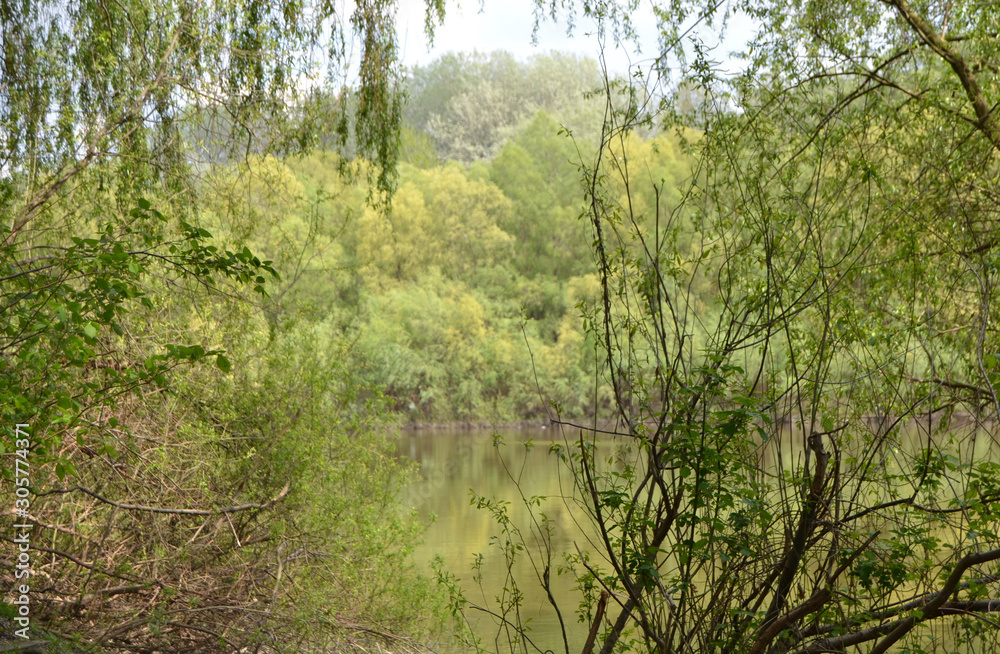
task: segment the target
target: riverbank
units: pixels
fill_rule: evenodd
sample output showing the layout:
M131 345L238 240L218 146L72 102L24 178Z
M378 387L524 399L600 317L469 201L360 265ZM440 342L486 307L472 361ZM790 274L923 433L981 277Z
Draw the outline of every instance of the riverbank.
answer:
M582 429L593 429L592 421L593 417L577 419L565 419L559 422L534 419L500 423L485 421L412 422L400 423L396 428L403 432L436 431L452 432L459 431L478 432L500 430L548 430L561 428ZM940 415L929 416L925 414L911 415L900 421L896 415L873 415L861 416L857 422L870 430L884 430L901 424L904 428L919 425L926 429L940 429ZM992 423L991 419L979 417L966 412L956 412L947 416L949 428L965 428ZM781 427L800 429L804 421L801 416L783 415L780 420ZM614 431L615 421L609 419L596 427L600 431ZM654 427L654 423L649 423L649 427Z
M445 422L417 422L402 424L398 427L402 431L418 431L423 430L446 431L474 431L522 429L546 429L550 428L550 423L533 420L525 420L506 423L494 423L482 421L477 422L469 421Z

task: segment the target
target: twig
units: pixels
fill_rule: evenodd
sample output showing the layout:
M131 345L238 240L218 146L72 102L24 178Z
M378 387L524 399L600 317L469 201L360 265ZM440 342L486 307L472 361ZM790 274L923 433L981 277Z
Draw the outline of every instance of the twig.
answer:
M42 494L59 493L68 493L78 490L87 494L102 502L121 509L143 511L155 513L208 516L233 513L251 509L265 510L284 498L290 488L290 480L285 485L278 495L263 504L251 503L212 510L186 509L178 509L124 504L106 498L82 486L77 486L66 489L56 489Z

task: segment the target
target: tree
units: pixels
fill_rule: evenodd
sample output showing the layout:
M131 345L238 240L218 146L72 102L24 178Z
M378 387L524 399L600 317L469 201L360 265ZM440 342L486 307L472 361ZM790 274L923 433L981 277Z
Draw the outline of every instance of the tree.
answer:
M345 159L340 171L370 175L373 205L385 199L394 185L400 111L393 2L361 2L349 16L330 3L26 1L0 3L0 298L0 418L0 454L30 461L31 537L39 579L32 587L32 619L90 644L141 651L188 648L208 652L251 647L346 647L395 636L363 632L365 620L401 622L368 583L347 585L359 594L340 618L323 613L334 580L356 575L373 547L413 538L413 522L394 516L395 483L406 475L384 455L378 429L387 421L376 390L352 384L344 368L307 366L290 356L299 347L344 359L340 338L262 321L261 309L280 272L247 247L253 217L279 207L267 190L296 198L280 221L285 241L271 244L284 266L294 240L319 249L304 187L275 156L308 152L320 140L360 157ZM342 503L339 523L317 521L311 491L288 482L295 474L330 492L363 495L374 502ZM364 462L379 493L344 483L345 469L329 463L339 456ZM254 372L285 380L302 395L254 400L260 381ZM406 580L405 549L379 563L382 577ZM338 533L339 568L314 549ZM14 465L3 465L1 494L14 505ZM360 66L349 70L352 34L360 41ZM443 3L430 0L428 29L442 16ZM226 414L240 404L261 410L254 416ZM300 574L326 586L284 584ZM13 571L12 550L4 548L4 568ZM289 513L267 523L278 505ZM285 267L293 284L300 270Z
M1000 468L997 464L998 373L995 294L997 202L989 187L997 177L996 75L995 7L888 1L837 5L795 2L739 6L762 24L746 53L747 71L725 80L697 40L684 60L707 113L677 112L670 95L650 114L627 85L609 83L602 149L584 171L602 298L583 313L605 355L601 379L615 397L614 427L563 425L563 440L551 449L573 477L572 501L588 520L564 566L578 580L587 651L639 650L665 652L826 652L868 647L879 653L904 644L907 651L951 651L960 646L995 648L1000 636L988 614L1000 607L994 562L1000 559ZM671 198L670 180L649 176L627 147L635 127L655 123L682 136L696 161L682 193ZM544 516L519 530L501 517L503 553L530 552L545 588L557 566ZM681 3L661 15L664 43L676 50L691 21L724 20L737 10ZM683 131L685 119L704 129L696 139ZM511 622L516 614L505 604L492 610Z
M394 1L360 2L349 17L330 4L290 4L281 8L254 1L211 3L138 2L111 4L42 0L3 4L0 10L4 58L1 119L6 135L0 155L5 172L4 213L11 213L15 234L46 206L54 194L84 169L97 166L109 175L117 166L124 196L151 183L177 185L198 153L191 145L229 157L246 151L297 152L308 149L324 132L336 136L335 143L346 147L351 121L357 150L380 165L380 190L390 189L396 157L400 104ZM351 34L359 36L362 50L356 88L347 85ZM443 17L443 3L428 1L427 32ZM202 143L183 142L190 129L203 137ZM213 125L223 128L222 134L213 134Z
M377 167L363 167L378 179L371 193L391 191L397 155L400 101L392 2L360 3L349 18L329 4L274 7L261 2L187 3L96 3L31 1L0 4L3 57L0 116L4 136L0 150L0 209L4 221L1 256L6 282L16 281L17 289L3 295L8 310L37 318L30 325L11 323L1 349L11 357L52 330L52 323L37 317L37 302L48 302L54 278L92 280L96 271L79 267L79 261L100 261L102 256L137 281L148 265L167 264L168 270L206 280L213 270L232 273L226 266L261 263L251 255L227 260L206 244L190 256L201 257L200 267L192 269L176 253L171 233L179 222L182 239L202 243L210 233L193 227L198 199L208 194L192 185L209 162L199 160L199 148L228 159L240 154L306 152L324 132L336 135L336 143L347 148L351 121L354 144L361 155L370 156ZM113 314L141 292L122 288L112 298L73 312L74 322L113 325ZM346 86L350 33L359 34L363 48L356 89ZM428 33L443 14L441 2L428 2ZM221 119L225 127L220 140L211 141L211 127ZM194 132L204 137L197 145L184 139ZM89 299L108 290L83 291ZM225 202L231 188L217 187ZM245 281L259 277L244 269ZM319 54L326 58L326 70L317 61ZM153 201L161 213L149 211Z
M409 100L403 114L408 123L432 138L441 157L467 163L492 160L508 140L540 110L553 114L564 124L578 132L577 137L589 146L596 137L595 127L600 121L600 104L587 99L587 93L600 87L600 78L597 63L590 59L555 53L533 57L526 63L519 62L508 52L495 52L488 54L447 54L427 66L413 68L407 81Z
M577 154L572 141L559 135L559 125L546 112L539 112L520 134L506 144L490 166L490 179L515 203L507 224L500 226L516 237L521 245L515 254L514 266L525 275L564 278L573 273L582 274L590 270L586 257L589 247L584 226L578 219L580 211L579 188L574 164Z

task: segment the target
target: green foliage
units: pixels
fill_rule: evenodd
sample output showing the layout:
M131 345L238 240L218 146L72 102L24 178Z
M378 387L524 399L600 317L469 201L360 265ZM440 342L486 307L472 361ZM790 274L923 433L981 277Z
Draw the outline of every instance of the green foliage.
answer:
M372 277L386 277L400 281L412 281L417 273L436 267L449 276L458 279L465 278L481 267L489 267L508 257L514 240L497 225L509 211L509 201L492 185L467 179L460 167L449 166L429 171L413 171L396 196L398 203L387 218L373 210L366 211L358 223L357 258L366 265L361 271Z
M315 651L325 646L370 648L373 625L394 624L407 634L384 633L378 640L427 636L435 599L408 567L406 555L420 530L412 517L396 514L396 493L408 474L389 457L381 429L386 423L376 389L351 385L349 370L294 360L293 343L347 362L341 327L309 332L317 316L313 300L337 249L338 224L320 213L341 193L378 205L395 186L402 100L393 2L360 3L349 15L328 3L190 2L40 2L0 3L2 66L0 90L0 350L5 360L0 376L1 451L18 446L14 425L28 423L32 544L48 543L52 556L33 558L34 572L48 584L33 584L32 623L49 623L103 648L217 651L263 646L270 651ZM277 155L308 154L320 142L342 154L304 185ZM429 32L444 13L440 2L430 1ZM363 47L356 73L350 65L354 36ZM313 446L353 464L319 458ZM12 506L14 487L5 483L0 494ZM323 52L327 68L314 66L316 52ZM327 613L337 598L343 615Z
M205 398L205 409L213 415L217 447L229 450L218 470L250 496L274 496L288 479L296 482L268 528L290 558L284 573L287 580L267 589L274 610L299 624L284 640L284 648L347 647L368 642L362 631L351 633L351 626L391 625L391 633L423 640L431 637L439 605L426 580L415 572L410 556L423 528L414 514L401 513L398 506L399 493L412 479L413 470L396 462L392 443L383 436L389 421L383 395L362 383L351 368L351 347L330 323L313 323L294 328L266 344L264 351L254 352L258 346L245 343L242 359L255 362L242 368L233 380Z
M58 580L56 589L32 588L39 600L52 591L85 598L69 615L63 604L38 602L32 621L75 625L83 637L111 646L102 635L113 629L125 639L159 649L177 642L177 631L167 628L197 602L229 607L200 621L203 651L265 641L283 651L305 651L318 646L362 647L371 640L359 626L393 624L398 638L431 638L439 604L428 583L413 571L408 557L422 530L414 515L400 515L396 501L411 472L396 462L383 432L389 422L379 390L363 385L348 367L350 346L332 323L307 323L297 328L270 325L250 300L269 301L266 289L281 281L273 265L244 248L220 248L206 229L166 216L145 199L125 216L108 215L95 234L71 238L67 247L33 245L37 250L59 253L25 263L14 246L5 247L3 347L11 362L0 378L4 425L29 424L32 522L61 525L44 538L59 556L35 563L35 574ZM65 563L84 559L97 538L117 543L82 570ZM134 601L156 589L156 609L135 619ZM104 587L126 587L121 599L96 601ZM20 446L11 428L2 434L6 452ZM204 633L235 633L217 642ZM273 619L261 619L264 605ZM3 495L12 502L13 486Z
M272 331L306 320L331 320L358 339L357 365L367 380L385 385L397 408L414 420L515 420L546 415L553 402L571 415L583 415L611 399L603 390L595 395L586 379L593 366L593 343L577 323L578 304L596 301L599 288L590 271L591 254L585 224L580 221L578 159L590 146L559 127L566 119L583 120L584 93L599 81L593 62L555 55L537 58L523 66L497 54L460 71L466 57L447 57L424 70L414 71L410 125L404 129L400 178L391 208L366 206L377 171L363 162L353 162L361 176L343 178L344 158L330 151L280 160L270 155L256 155L212 169L198 189L198 219L227 246L244 245L264 254L283 273L262 305ZM454 162L438 168L436 149L425 124L458 92L458 78L481 69L530 100L519 104L516 124L495 134L501 154L495 161L483 160L466 169ZM662 138L647 157L650 166L684 169L683 154ZM548 107L559 114L535 113L534 107Z
M600 103L585 97L585 93L601 87L601 76L595 60L557 53L535 56L523 65L508 53L499 51L488 54L448 53L427 66L411 69L407 82L409 101L404 111L404 120L416 130L430 136L443 160L453 159L467 164L495 158L507 141L541 110L556 115L590 148L596 140L595 128L600 124Z
M593 624L601 651L813 652L851 649L941 651L928 629L955 629L958 642L995 650L998 634L989 616L1000 593L992 567L1000 556L995 527L998 503L996 457L995 319L996 198L984 189L996 178L1000 135L992 112L998 89L993 8L953 12L942 5L896 2L837 6L797 2L721 8L683 2L658 11L664 49L655 70L664 75L671 55L683 66L686 88L663 94L657 108L640 74L633 83L609 82L600 151L581 168L600 288L594 302L582 304L587 335L602 351L597 380L614 399L610 427L565 430L552 452L573 478L572 501L585 523L575 539L592 547L571 559L585 620L592 620L596 587L617 599L603 625ZM691 19L724 25L746 11L760 26L745 55L747 70L728 79L710 59L711 51L689 28ZM509 190L532 159L528 149L509 146L497 160L497 185ZM547 553L547 545L526 543L525 557ZM523 205L545 194L539 186L529 187ZM496 515L505 534L522 528ZM620 8L618 3L600 3L594 12ZM682 35L694 45L682 53Z
M530 164L520 168L500 160L467 170L456 164L422 169L404 164L391 211L379 211L365 206L365 185L349 185L336 176L337 156L326 154L281 163L272 158L255 158L217 173L212 187L241 189L236 199L206 194L204 219L224 240L245 239L287 272L271 294L265 310L274 326L303 319L330 318L358 337L357 367L368 381L383 385L399 411L413 420L511 421L546 415L552 401L572 415L583 415L608 396L588 397L587 371L592 367L592 344L579 326L577 304L595 300L600 289L594 276L586 274L590 257L574 194L576 170L569 162L573 146L551 119L542 113L508 149L522 143L534 149ZM542 189L535 199L523 189Z
M4 5L0 15L5 65L0 120L6 135L2 152L7 172L26 176L27 185L7 190L27 194L25 221L57 189L82 169L94 166L121 185L117 201L128 204L131 193L144 193L150 184L164 183L176 192L184 187L189 146L216 160L238 155L248 147L273 152L302 152L314 147L320 134L333 138L326 145L347 148L349 135L358 151L379 164L377 182L380 192L391 189L397 160L401 104L393 1L360 4L348 17L329 3L294 3L280 8L254 1L202 3L136 1L105 6L82 2L59 3L43 0ZM355 90L347 87L349 54L354 35L363 45ZM326 51L326 71L304 54L317 47ZM16 218L14 232L21 228L22 217Z
M513 265L525 276L531 278L543 276L560 280L589 272L591 266L589 257L580 256L589 248L585 227L578 218L581 210L579 199L580 191L575 161L580 157L573 142L562 133L558 124L548 113L539 112L519 135L507 143L490 166L490 178L513 202L513 209L502 226L504 230L515 236L521 245L513 258Z
M126 337L126 315L142 307L155 306L144 282L153 271L167 280L192 280L211 286L227 278L264 296L266 279L278 277L270 261L262 261L245 248L235 252L213 246L208 231L181 221L174 238L163 239L167 217L142 198L121 221L107 220L96 233L71 237L69 247L38 247L56 254L25 261L19 248L9 244L0 249L4 281L3 291L2 350L14 365L6 366L0 378L0 413L5 425L31 424L34 430L33 449L36 465L56 464L60 470L72 468L56 454L64 437L101 408L114 409L118 396L149 385L168 387L168 372L179 364L212 357L221 369L230 366L222 350L170 343L137 355L136 361L123 360L120 349ZM5 431L6 450L13 451L13 432Z
M418 168L425 169L436 167L439 163L439 158L433 142L425 132L415 130L411 127L404 125L401 135L400 156L401 162L410 164Z

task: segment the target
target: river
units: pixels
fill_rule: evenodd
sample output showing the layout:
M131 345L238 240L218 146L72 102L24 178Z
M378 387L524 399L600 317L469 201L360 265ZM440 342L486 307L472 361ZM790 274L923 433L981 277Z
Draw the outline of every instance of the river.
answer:
M512 479L518 479L525 497L544 497L538 509L547 516L553 525L551 573L554 597L563 615L571 651L582 651L589 626L577 621L578 596L573 590L574 581L570 575L558 575L562 551L592 550L576 523L568 501L562 499L571 495L567 476L548 449L555 432L536 428L499 430L498 435L504 441L502 461L494 444L494 434L485 431L423 430L402 432L397 439L398 453L420 464L421 479L410 486L403 506L415 508L425 518L435 517L415 555L417 563L429 571L432 558L440 554L449 570L461 578L461 584L470 603L497 610L496 596L505 585L508 572L501 549L494 539L502 534L491 512L471 505L472 494L511 503L505 507L512 524L522 530L528 543L536 542L530 534L531 517ZM530 639L542 650L562 651L563 646L558 617L538 583L532 564L520 553L521 561L514 569L524 595L520 619L531 622ZM469 614L479 616L476 626L485 643L491 650L497 637L496 651L507 650L506 637L495 619L474 610ZM472 565L478 553L483 555L482 584L474 583ZM545 563L536 559L540 572Z
M577 522L584 513L573 507L571 481L565 469L548 449L554 437L561 442L562 436L556 431L536 428L500 430L497 435L505 444L498 450L494 445L494 435L489 431L435 430L402 431L396 438L398 453L420 465L420 479L409 486L403 505L417 510L424 519L434 518L414 556L417 564L430 574L432 558L440 555L449 571L461 578L461 585L470 603L498 611L497 595L509 584L503 553L497 539L502 533L493 514L472 505L473 494L510 503L504 506L512 526L519 528L535 557L532 561L522 551L513 572L523 594L519 618L531 626L529 636L540 651L563 652L562 632L555 611L538 582L546 563L538 556L538 532L532 530L532 518L514 480L525 498L540 497L535 513L547 516L552 526L551 548L554 554L551 563L553 596L562 613L570 652L581 652L590 626L578 621L576 613L580 599L572 574L558 574L562 552L600 551L588 543L589 528ZM488 651L511 652L501 621L482 612L468 612ZM978 456L988 460L999 460L995 446L986 439L975 446ZM476 582L472 563L482 554L481 583ZM902 440L902 447L915 447L916 433L908 433ZM953 641L949 633L943 635L946 649ZM786 450L786 466L792 464L793 455ZM938 624L939 634L951 631Z

